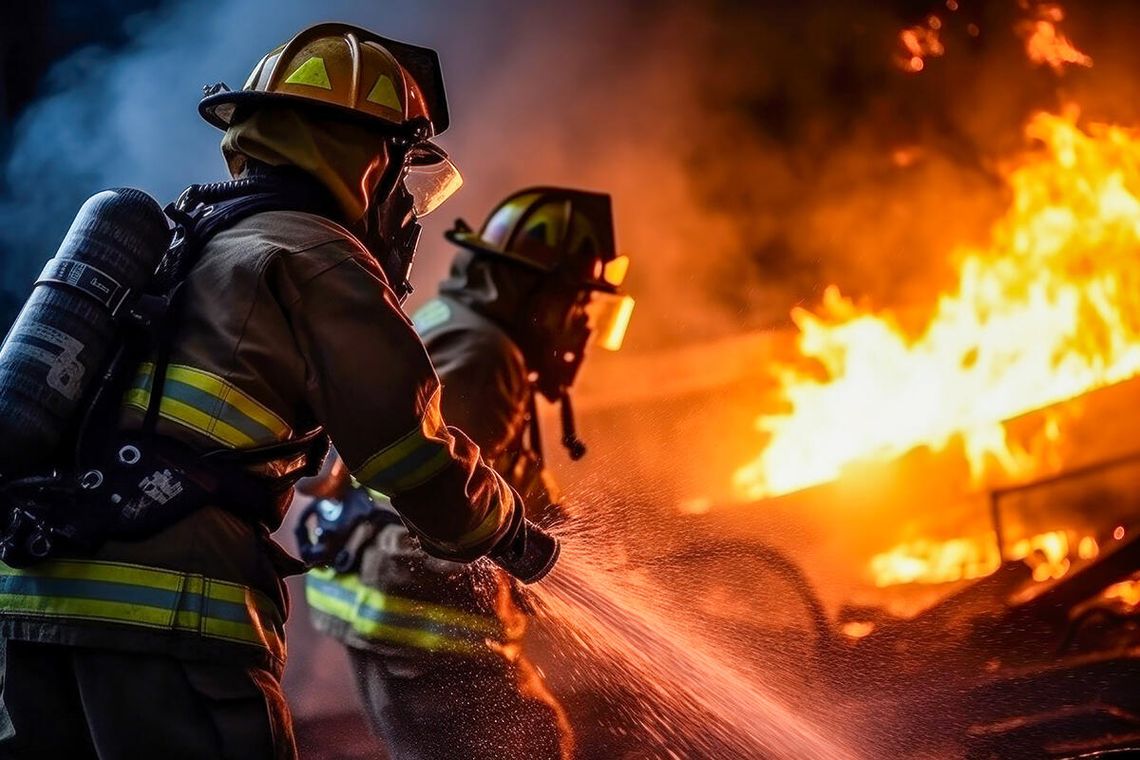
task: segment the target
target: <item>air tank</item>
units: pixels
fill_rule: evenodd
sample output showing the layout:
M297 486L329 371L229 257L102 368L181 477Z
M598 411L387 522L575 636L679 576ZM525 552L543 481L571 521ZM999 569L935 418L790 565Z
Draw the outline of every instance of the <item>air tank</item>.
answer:
M13 477L54 463L64 438L74 429L82 405L119 345L119 321L146 286L169 243L170 233L166 217L154 198L137 189L119 188L100 192L84 202L53 258L48 262L0 348L0 476Z

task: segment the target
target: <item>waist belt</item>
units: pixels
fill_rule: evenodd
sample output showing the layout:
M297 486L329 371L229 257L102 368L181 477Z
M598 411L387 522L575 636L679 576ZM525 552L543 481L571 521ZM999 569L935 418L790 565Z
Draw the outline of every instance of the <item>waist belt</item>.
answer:
M117 624L140 628L186 632L217 640L263 648L276 662L284 661L283 619L279 610L264 594L243 585L193 574L123 563L83 560L51 560L26 569L15 569L0 563L0 614L50 621L82 620Z
M498 618L472 614L450 607L396 597L362 583L356 574L336 574L332 569L318 569L309 572L306 579L306 600L312 609L347 623L353 631L366 639L426 650L465 655L486 654L488 641L501 643L505 635Z

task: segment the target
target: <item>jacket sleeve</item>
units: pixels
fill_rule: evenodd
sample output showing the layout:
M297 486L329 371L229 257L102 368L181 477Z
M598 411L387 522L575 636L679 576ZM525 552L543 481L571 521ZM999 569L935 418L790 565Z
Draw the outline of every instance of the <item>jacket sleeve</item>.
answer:
M525 365L510 350L499 336L470 329L446 331L426 338L428 353L442 384L441 404L445 418L468 434L480 448L486 460L492 461L510 445L519 433L525 417L528 388Z
M440 408L440 384L419 338L378 269L358 255L343 258L292 283L292 297L284 307L307 368L306 396L308 403L352 473L364 485L386 495L429 552L448 559L470 561L488 552L505 535L515 506L511 490L497 473L482 461L479 449L462 431L446 426Z

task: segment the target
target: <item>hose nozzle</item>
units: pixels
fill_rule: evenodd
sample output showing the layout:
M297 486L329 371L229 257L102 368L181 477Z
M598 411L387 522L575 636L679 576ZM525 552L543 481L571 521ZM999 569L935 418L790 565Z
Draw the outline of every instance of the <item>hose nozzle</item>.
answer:
M534 583L547 575L557 562L560 552L560 543L557 538L540 528L529 520L523 520L520 528L510 542L503 548L492 553L489 558L496 564L524 584Z

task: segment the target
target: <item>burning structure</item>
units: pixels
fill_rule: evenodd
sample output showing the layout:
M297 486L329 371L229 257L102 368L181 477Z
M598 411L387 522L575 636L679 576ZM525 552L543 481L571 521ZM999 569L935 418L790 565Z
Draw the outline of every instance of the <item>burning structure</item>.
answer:
M733 494L684 493L676 502L697 539L674 547L669 562L681 574L725 575L711 586L685 585L715 626L752 631L758 672L780 672L806 653L796 640L815 640L813 688L865 718L864 752L876 757L1055 758L1138 745L1140 709L1133 686L1140 641L1140 498L1140 439L1135 430L1140 361L1140 130L1083 118L1077 101L1063 96L1054 110L1034 112L1024 126L1022 144L991 166L1005 206L984 234L952 247L948 283L923 307L879 308L829 285L814 306L793 309L794 336L773 332L643 362L683 367L656 397L672 395L667 416L694 421L692 395L714 389L723 401L751 381L759 386L758 454L732 471ZM1023 1L1015 30L1030 61L1055 75L1095 64L1062 30L1065 11L1058 4ZM939 33L959 6L951 0L944 10L901 32L898 66L915 76L948 51ZM735 377L711 377L707 367L731 351ZM752 361L776 367L769 385L739 366ZM893 159L907 166L922 150L899 148ZM628 391L613 403L635 405L648 401ZM746 445L720 437L717 453ZM787 608L797 608L799 620L789 624ZM772 578L783 591L764 588Z

